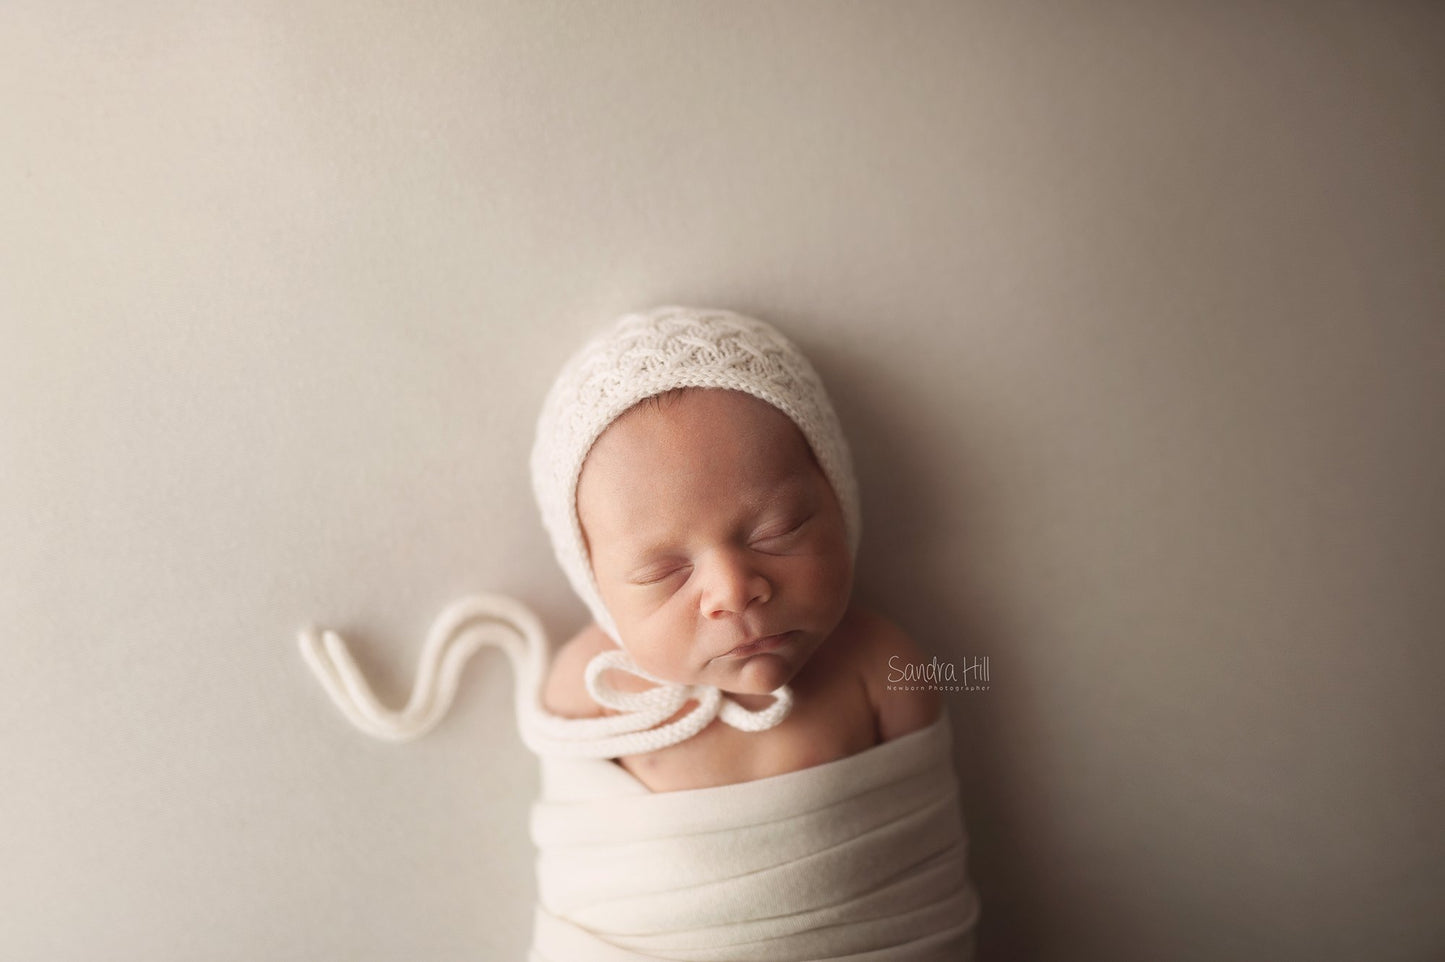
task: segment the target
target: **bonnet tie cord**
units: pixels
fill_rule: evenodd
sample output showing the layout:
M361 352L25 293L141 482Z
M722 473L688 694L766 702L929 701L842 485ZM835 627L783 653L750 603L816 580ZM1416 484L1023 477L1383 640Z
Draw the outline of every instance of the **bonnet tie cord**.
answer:
M644 753L677 744L705 729L715 718L739 730L753 732L770 729L786 718L792 706L792 692L786 685L773 692L773 704L756 712L744 708L713 686L680 684L659 680L639 668L624 650L609 650L592 658L583 679L594 700L618 713L584 720L555 716L542 707L541 694L549 662L546 634L539 620L524 604L502 595L477 595L458 599L436 618L422 648L416 679L406 705L398 711L382 706L339 633L326 629L307 628L298 635L302 656L334 704L354 726L370 736L389 741L410 741L430 731L444 716L455 697L459 676L469 658L486 644L502 648L514 665L516 718L521 739L536 755L605 758ZM608 685L601 675L608 670L622 671L655 684L643 692L625 692ZM690 699L697 703L691 711L666 725L660 724L680 711Z

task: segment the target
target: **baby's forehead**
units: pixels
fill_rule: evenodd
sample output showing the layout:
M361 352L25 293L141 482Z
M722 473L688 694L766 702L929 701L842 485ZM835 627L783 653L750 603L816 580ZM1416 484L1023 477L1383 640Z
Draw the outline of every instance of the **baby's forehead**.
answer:
M659 405L640 404L615 421L591 449L580 473L576 494L577 515L590 552L606 545L608 551L648 557L676 545L681 531L752 522L767 514L803 510L823 499L829 484L804 434L783 412L751 396L718 397L732 392L710 390Z
M692 449L701 446L704 450L762 446L789 453L803 453L811 462L816 460L810 444L797 424L784 412L773 405L745 392L713 388L679 388L646 398L629 407L601 432L589 451L588 460L599 449L626 448L634 452L652 449Z

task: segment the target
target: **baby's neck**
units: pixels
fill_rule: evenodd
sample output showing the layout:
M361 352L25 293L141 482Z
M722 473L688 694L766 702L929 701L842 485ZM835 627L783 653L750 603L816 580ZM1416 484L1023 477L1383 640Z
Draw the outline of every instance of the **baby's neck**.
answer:
M724 691L725 696L735 702L743 708L753 712L769 707L774 700L771 694L760 694L738 693Z

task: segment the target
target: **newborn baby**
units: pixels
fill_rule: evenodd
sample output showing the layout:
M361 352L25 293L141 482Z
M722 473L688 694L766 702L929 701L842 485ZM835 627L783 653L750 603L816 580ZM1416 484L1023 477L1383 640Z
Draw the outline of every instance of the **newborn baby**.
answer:
M970 958L979 904L969 877L947 717L931 691L889 691L888 663L925 660L900 628L852 603L853 561L859 538L859 502L848 447L820 379L800 352L768 324L729 312L667 307L623 317L569 360L544 402L531 462L534 492L557 558L593 621L551 657L539 619L515 600L493 595L460 599L439 617L423 650L416 686L403 710L382 707L335 632L304 631L301 651L334 702L360 729L398 741L421 735L443 717L466 658L485 643L503 647L517 668L517 731L541 761L541 796L530 810L538 892L529 962L959 962Z
M888 690L888 661L925 661L899 627L852 602L853 562L859 539L859 500L847 444L820 378L795 346L769 325L731 312L667 306L621 319L571 358L543 404L532 461L534 489L556 556L594 620L555 654L542 689L543 714L560 737L566 724L598 739L566 759L542 746L543 792L531 815L539 889L532 962L590 959L809 962L830 959L953 962L970 958L979 904L970 881L946 720L932 691Z
M701 788L768 777L845 757L931 723L938 715L937 695L926 691L887 691L889 656L911 663L924 661L902 630L851 602L853 566L843 509L801 431L781 410L745 392L714 388L678 388L635 404L607 427L586 456L577 486L576 509L597 589L633 662L648 674L670 682L716 686L746 708L763 708L784 684L793 687L794 709L780 725L764 732L742 732L716 721L688 741L617 761L653 791ZM549 711L573 718L606 714L584 688L584 668L597 654L620 647L595 623L564 645L554 661L543 699ZM643 691L651 685L635 675L612 672L609 681L622 690Z

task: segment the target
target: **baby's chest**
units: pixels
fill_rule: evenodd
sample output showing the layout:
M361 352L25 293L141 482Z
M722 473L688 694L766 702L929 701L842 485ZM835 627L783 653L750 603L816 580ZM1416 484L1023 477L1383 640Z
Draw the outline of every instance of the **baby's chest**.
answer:
M674 791L751 781L819 765L864 751L878 742L873 711L865 698L799 698L788 718L774 729L758 733L741 732L717 721L690 740L662 750L618 760L624 767L653 791Z

